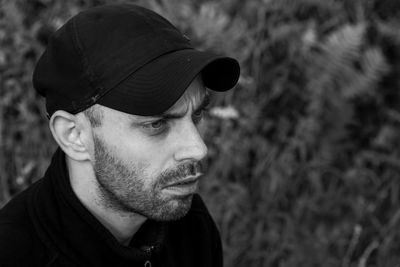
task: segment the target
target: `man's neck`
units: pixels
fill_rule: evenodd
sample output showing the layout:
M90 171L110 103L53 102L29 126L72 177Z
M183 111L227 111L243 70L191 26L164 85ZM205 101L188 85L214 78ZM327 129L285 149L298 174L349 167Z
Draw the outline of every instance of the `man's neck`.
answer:
M98 195L96 188L96 180L92 169L88 166L83 166L80 164L69 159L66 159L67 166L69 174L71 186L73 191L82 203L113 235L120 243L127 246L130 242L133 236L145 222L147 218L141 215L134 213L130 213L121 211L117 211L104 205Z

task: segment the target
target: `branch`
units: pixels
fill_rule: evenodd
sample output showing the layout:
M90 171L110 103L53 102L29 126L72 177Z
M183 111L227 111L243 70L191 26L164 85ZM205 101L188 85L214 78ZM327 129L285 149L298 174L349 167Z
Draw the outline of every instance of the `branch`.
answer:
M366 267L367 262L372 252L379 247L379 242L375 240L368 246L361 257L359 261L358 267Z

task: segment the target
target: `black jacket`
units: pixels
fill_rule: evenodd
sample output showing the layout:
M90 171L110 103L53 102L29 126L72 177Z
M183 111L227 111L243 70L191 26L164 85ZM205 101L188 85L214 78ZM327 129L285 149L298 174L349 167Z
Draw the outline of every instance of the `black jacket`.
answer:
M59 149L55 154L45 176L9 202L0 212L0 266L6 267L13 266L144 266L148 260L147 266L196 267L218 267L222 266L222 252L219 234L215 225L200 197L196 194L193 199L192 207L186 216L177 221L169 222L158 222L147 220L134 236L130 245L126 246L121 245L103 225L85 208L74 194L70 185L63 152Z

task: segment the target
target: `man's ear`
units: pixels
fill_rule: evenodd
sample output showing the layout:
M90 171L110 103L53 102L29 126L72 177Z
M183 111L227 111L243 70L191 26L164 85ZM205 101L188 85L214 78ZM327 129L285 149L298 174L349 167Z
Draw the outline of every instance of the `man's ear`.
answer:
M82 125L78 121L79 119L77 115L74 115L62 110L58 110L51 116L49 124L50 129L52 133L53 137L60 147L69 157L77 161L90 160L90 156L87 144L83 142L84 136L83 138L84 133Z

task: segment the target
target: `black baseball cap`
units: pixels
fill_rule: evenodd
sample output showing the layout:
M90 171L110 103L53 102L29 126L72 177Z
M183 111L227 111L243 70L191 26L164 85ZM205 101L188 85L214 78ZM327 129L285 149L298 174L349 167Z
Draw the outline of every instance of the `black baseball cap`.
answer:
M64 110L74 114L80 112L97 103L119 111L137 115L148 116L160 114L172 106L180 97L196 76L200 74L206 87L215 91L226 91L236 85L241 71L239 65L235 59L195 49L190 43L189 39L167 20L151 10L133 4L116 4L100 6L86 10L73 17L51 37L45 51L36 65L33 76L33 86L46 100L46 107L49 117L57 110Z

